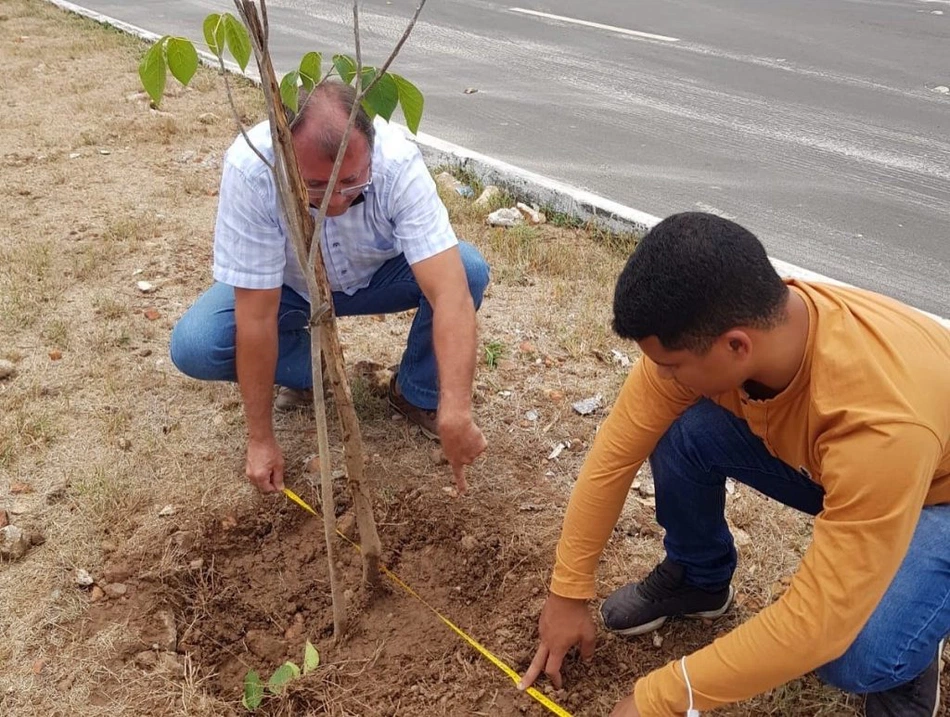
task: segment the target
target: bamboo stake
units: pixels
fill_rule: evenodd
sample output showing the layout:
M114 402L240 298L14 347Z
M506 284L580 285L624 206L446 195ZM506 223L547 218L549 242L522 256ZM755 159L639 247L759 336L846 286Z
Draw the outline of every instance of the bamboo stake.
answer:
M233 0L238 12L248 30L259 71L272 133L274 165L267 163L274 175L281 206L296 255L302 267L310 267L313 271L304 271L311 300L310 326L314 405L321 478L321 501L333 607L334 638L342 636L345 626L345 607L335 559L335 511L323 379L323 358L332 389L342 430L347 479L353 498L363 560L363 581L369 588L379 585L381 546L373 514L371 490L364 474L364 455L359 424L346 372L322 251L322 229L331 196L336 183L361 101L385 72L408 38L426 2L422 0L397 44L370 85L362 88L362 63L357 0L353 2L354 32L357 64L356 85L357 99L352 109L316 221L310 215L307 193L297 169L295 152L268 46L269 25L265 0L260 0L260 13L252 0Z
M252 0L234 0L237 9L249 33L259 71L272 133L275 165L274 174L282 209L300 266L308 266L307 242L314 232L314 222L310 215L307 194L299 174L290 131L281 101L278 83L266 45L264 27ZM336 565L335 512L325 402L323 391L321 356L321 318L327 314L332 315L332 305L320 297L330 297L329 291L321 292L320 280L329 289L321 256L311 271L304 271L311 300L311 350L314 404L320 464L322 512L330 582L335 640L342 637L345 627L345 603ZM342 354L329 357L328 363L338 360L342 366Z

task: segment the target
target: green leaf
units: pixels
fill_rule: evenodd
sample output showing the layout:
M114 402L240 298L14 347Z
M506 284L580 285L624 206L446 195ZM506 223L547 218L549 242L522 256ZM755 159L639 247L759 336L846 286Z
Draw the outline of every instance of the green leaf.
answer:
M247 30L241 22L231 14L224 14L224 32L228 48L243 72L246 68L251 55L251 45L249 36Z
M318 652L308 639L305 646L303 669L303 674L307 674L318 667L320 663L320 657Z
M183 85L188 85L198 68L199 60L197 52L193 44L188 39L173 37L167 41L166 50L168 68L172 74Z
M344 83L348 84L352 81L356 74L356 62L350 57L346 55L338 54L333 57L333 64Z
M167 38L163 37L147 51L139 65L139 74L143 87L157 107L160 103L164 92L166 80L166 65L163 45Z
M270 678L268 682L267 688L272 694L278 695L289 682L300 675L300 670L296 664L288 661L279 667Z
M388 121L392 116L399 102L399 93L397 85L392 75L386 73L376 84L366 96L365 100L373 109L373 114L377 114ZM372 82L376 75L376 70L372 68L364 68L362 82L365 88Z
M285 74L280 83L280 94L283 104L295 113L298 111L299 99L298 80L300 76L298 71L294 70Z
M264 695L264 686L258 673L254 670L249 670L245 677L244 684L244 693L242 699L242 705L250 711L254 711L262 702Z
M417 87L403 77L392 73L392 77L398 89L398 97L407 126L412 133L416 135L421 120L424 106L424 97Z
M305 88L309 93L320 80L322 65L322 56L316 52L308 52L301 60L299 67L299 74Z
M225 16L220 14L215 13L207 16L204 21L203 26L204 35L208 48L215 56L220 57L225 49Z

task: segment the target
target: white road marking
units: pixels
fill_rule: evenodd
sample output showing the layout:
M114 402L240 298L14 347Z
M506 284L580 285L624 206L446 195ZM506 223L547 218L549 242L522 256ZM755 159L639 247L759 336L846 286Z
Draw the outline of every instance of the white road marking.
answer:
M628 29L610 25L542 12L521 8L510 8L512 12L570 23L574 24L641 38L667 42L680 42L679 38Z

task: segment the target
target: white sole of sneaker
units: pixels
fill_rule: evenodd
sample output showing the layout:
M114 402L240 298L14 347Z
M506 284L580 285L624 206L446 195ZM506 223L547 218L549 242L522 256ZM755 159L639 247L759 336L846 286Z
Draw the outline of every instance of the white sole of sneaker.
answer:
M644 624L622 630L612 630L605 627L609 631L615 634L626 637L630 637L642 635L657 630L667 621L668 617L664 616L652 621ZM730 585L727 599L723 606L715 610L701 612L683 615L683 617L694 619L714 619L722 616L729 608L733 601L735 593L733 586Z

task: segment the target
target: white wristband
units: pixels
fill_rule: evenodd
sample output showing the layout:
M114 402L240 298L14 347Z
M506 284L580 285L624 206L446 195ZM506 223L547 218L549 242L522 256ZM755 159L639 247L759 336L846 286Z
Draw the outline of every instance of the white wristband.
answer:
M685 663L685 656L681 658L680 664L684 679L685 680L688 693L689 705L686 713L686 717L700 717L700 712L696 709L694 707L693 693Z

